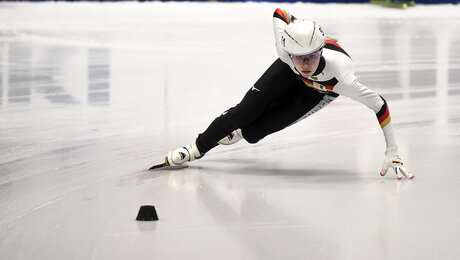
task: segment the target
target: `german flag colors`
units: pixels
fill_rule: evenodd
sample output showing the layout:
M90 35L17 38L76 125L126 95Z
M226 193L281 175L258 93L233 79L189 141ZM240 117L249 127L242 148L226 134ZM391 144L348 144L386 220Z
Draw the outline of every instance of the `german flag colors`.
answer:
M285 10L278 8L274 13L274 17L278 18L282 20L287 23L289 23L288 16Z
M383 106L382 107L378 113L376 115L380 124L381 128L383 128L391 122L391 118L386 100L382 97L381 97L384 102Z
M344 54L350 58L351 58L348 54L348 53L344 51L342 47L335 41L331 39L326 39L324 48L333 50L338 51Z
M338 81L334 78L331 80L327 82L321 82L321 83L313 81L310 80L299 76L299 77L307 86L315 89L321 92L333 91L333 89L337 83ZM332 82L333 81L335 82Z

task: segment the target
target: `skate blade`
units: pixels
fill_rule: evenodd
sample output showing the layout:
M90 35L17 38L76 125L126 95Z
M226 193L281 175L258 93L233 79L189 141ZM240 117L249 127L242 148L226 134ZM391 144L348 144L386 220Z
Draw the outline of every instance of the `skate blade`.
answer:
M149 171L153 171L168 170L178 170L186 168L188 168L188 165L183 165L175 166L165 165L161 164L163 165L157 165L153 166L147 170Z
M189 167L186 165L172 166L168 164L167 158L165 158L165 162L161 164L155 165L149 168L148 171L161 170L161 169L168 170L176 170L185 168Z

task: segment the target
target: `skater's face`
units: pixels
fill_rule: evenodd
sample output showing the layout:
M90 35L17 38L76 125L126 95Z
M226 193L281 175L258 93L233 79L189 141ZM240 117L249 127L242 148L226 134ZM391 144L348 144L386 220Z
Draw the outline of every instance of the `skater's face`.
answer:
M310 54L298 56L291 55L291 58L297 71L304 77L308 77L312 76L315 71L317 70L319 63L322 51L321 50Z

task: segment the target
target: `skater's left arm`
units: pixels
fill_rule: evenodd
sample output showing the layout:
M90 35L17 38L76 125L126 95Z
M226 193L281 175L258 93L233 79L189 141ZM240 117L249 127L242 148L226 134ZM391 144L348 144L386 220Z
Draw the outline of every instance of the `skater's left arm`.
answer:
M283 42L282 36L285 29L287 25L296 19L296 17L290 13L283 9L277 8L273 14L273 27L275 39L275 44L277 52L279 57L282 61L290 66L293 71L296 71L294 64L289 56L284 50L282 46Z
M389 107L385 99L377 93L358 81L357 77L355 75L352 61L345 59L336 65L341 67L337 69L338 73L337 77L340 82L334 87L333 91L341 95L349 97L365 105L374 111L381 127L386 141L386 150L385 154L386 158L380 173L383 177L387 172L388 168L393 167L399 180L404 176L408 178L413 178L409 171L404 167L398 153L398 149L393 132Z

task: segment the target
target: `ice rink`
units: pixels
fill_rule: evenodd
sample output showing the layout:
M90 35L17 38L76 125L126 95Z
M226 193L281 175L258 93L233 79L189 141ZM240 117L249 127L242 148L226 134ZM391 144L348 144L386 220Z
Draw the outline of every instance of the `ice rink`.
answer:
M418 259L460 259L460 161L460 5L420 5L404 10L362 4L190 3L156 3L0 3L0 259L351 259ZM162 161L169 150L193 142L215 117L239 102L245 93L277 57L272 28L272 14L278 6L298 16L316 19L328 35L334 35L353 58L360 81L383 95L388 101L400 153L406 165L415 175L415 179L398 181L392 170L384 178L379 175L386 145L374 111L342 96L320 112L253 145L243 141L231 146L217 147L200 160L192 162L187 168L147 172L147 168ZM160 221L140 222L135 220L140 205L155 205Z

